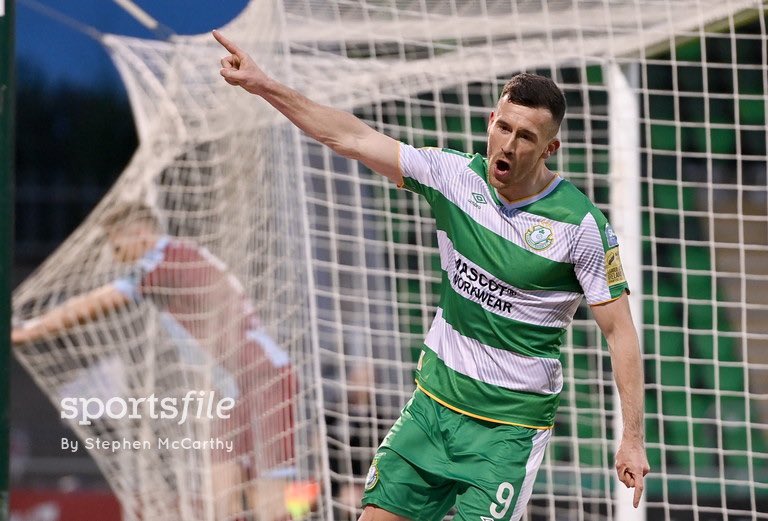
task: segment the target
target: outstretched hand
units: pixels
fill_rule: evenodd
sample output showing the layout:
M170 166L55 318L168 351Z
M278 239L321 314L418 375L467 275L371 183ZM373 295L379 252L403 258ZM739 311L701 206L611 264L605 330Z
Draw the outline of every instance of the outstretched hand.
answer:
M637 509L644 489L644 477L649 473L650 469L643 442L633 442L629 441L625 438L622 442L616 454L616 463L615 467L620 481L628 488L635 488L633 506Z
M235 86L239 86L251 93L259 95L263 93L266 86L270 79L255 63L249 55L230 40L218 31L214 30L212 36L231 54L221 59L221 66L220 73L227 83Z
M25 327L22 325L17 327L13 327L11 334L11 342L13 346L19 345L34 341L35 337L32 333L29 327Z

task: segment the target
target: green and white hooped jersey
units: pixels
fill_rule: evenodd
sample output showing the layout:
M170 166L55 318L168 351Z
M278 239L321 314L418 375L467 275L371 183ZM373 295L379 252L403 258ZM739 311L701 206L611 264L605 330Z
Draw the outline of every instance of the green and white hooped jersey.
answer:
M425 197L432 208L436 223L442 271L441 295L436 315L427 335L417 369L417 383L424 392L447 407L480 419L541 429L552 427L563 383L560 350L564 334L583 296L591 306L613 300L628 290L618 253L618 241L602 212L570 182L558 176L541 193L510 204L503 203L487 180L487 161L481 156L433 148L419 149L400 144L400 164L404 187Z

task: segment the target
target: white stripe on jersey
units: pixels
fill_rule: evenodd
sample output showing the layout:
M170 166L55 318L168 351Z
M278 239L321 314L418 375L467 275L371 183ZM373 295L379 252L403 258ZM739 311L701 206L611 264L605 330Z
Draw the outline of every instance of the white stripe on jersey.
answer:
M442 269L447 272L453 290L459 295L482 306L486 310L503 317L539 326L564 328L568 326L582 298L582 294L574 292L541 290L524 290L513 286L495 277L455 250L451 241L444 231L438 229L437 234ZM476 281L470 281L468 274L461 274L457 268L457 264L469 267L478 276Z
M535 392L541 394L557 394L561 392L563 384L562 367L558 359L522 356L513 352L488 346L476 340L462 335L443 319L443 309L439 308L424 342L448 367L475 380L517 391Z

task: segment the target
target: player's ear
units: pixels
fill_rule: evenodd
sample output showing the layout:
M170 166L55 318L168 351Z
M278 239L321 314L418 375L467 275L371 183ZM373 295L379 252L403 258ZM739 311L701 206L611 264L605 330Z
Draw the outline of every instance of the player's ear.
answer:
M495 115L496 114L492 111L490 114L488 124L488 129L489 131L493 123Z
M558 139L554 139L550 141L542 156L545 159L549 158L553 154L559 149L561 144Z

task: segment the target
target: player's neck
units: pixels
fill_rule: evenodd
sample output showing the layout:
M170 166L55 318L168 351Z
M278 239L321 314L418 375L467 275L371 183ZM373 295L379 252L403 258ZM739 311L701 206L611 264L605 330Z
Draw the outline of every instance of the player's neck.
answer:
M544 190L553 182L558 175L543 166L535 176L520 183L507 186L501 189L496 189L497 193L504 203L510 204L536 195Z

